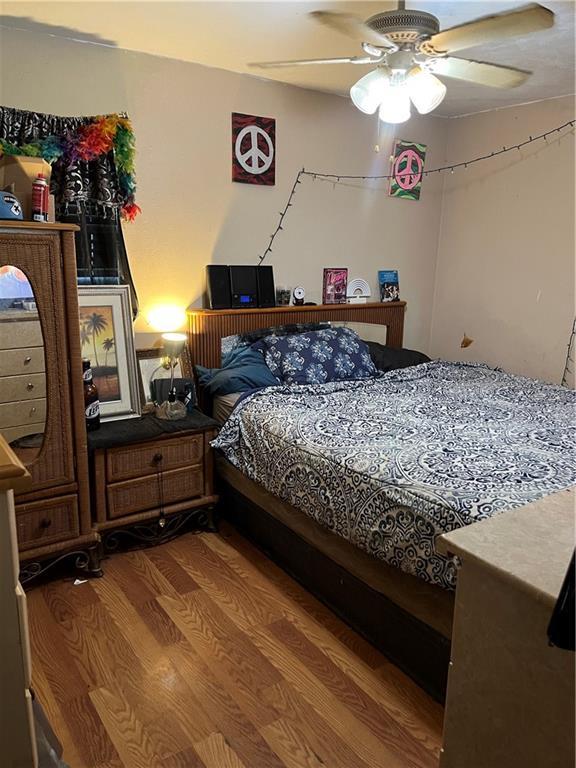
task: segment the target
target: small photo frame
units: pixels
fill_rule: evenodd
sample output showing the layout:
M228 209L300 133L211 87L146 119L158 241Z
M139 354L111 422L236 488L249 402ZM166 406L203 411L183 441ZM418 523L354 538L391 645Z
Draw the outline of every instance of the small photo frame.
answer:
M380 302L400 301L398 270L380 270L378 273L378 277L380 297Z
M138 363L140 400L143 406L152 403L151 386L152 379L170 378L171 373L169 360L165 355L162 347L151 348L136 350L136 355ZM192 378L193 376L190 354L186 344L174 369L174 378Z
M323 276L322 304L345 304L348 278L348 268L324 268Z
M90 359L94 382L98 390L102 420L122 419L140 416L140 404L129 286L78 286L80 326L80 337L82 358Z

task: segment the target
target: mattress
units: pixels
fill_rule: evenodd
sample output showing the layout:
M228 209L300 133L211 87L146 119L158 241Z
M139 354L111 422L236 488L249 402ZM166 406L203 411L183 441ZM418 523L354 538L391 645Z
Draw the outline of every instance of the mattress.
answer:
M213 444L245 475L368 553L412 575L449 589L455 587L456 563L436 551L435 537L570 486L576 482L575 438L576 392L480 365L434 361L362 381L273 388L258 391L238 404Z
M231 394L215 396L212 402L212 417L222 424L228 419L242 393L231 393Z

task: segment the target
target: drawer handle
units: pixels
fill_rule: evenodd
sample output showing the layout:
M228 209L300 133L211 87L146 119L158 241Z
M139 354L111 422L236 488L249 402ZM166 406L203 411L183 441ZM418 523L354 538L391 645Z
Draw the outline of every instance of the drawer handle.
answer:
M28 391L32 391L34 388L34 384L30 382L26 385L26 387Z
M30 356L26 356L24 360L24 364L26 365L30 363L32 359Z
M34 415L32 414L36 413L37 409L34 405L30 410L30 415Z
M163 458L163 457L162 453L155 453L152 459L152 463L156 465L162 462Z
M48 518L44 518L39 522L39 527L42 529L48 529L52 524L52 520Z

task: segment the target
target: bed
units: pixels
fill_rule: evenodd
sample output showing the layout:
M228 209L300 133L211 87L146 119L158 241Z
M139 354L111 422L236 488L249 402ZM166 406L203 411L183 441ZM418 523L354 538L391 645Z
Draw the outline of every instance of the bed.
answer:
M436 361L366 380L263 389L241 400L232 411L215 444L225 514L297 578L374 643L440 701L443 697L449 658L455 563L435 551L434 541L438 535L564 488L575 482L567 413L574 404L573 393L474 364L450 364ZM376 305L374 314L363 312L377 323L394 325L393 345L400 346L402 306ZM226 320L236 324L236 332L245 326L240 314ZM335 310L316 309L316 320ZM206 321L215 325L217 313L209 314ZM353 320L354 310L341 309ZM263 328L268 318L257 320Z

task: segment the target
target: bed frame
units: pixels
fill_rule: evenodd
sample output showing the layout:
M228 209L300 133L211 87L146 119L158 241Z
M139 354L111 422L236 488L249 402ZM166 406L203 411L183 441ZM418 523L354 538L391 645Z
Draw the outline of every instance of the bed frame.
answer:
M444 701L450 654L453 594L402 572L370 556L319 525L299 510L276 497L245 476L221 455L216 458L216 471L221 514L351 626L365 637L439 701ZM386 327L386 344L398 348L402 346L405 302L328 305L245 310L189 310L189 342L193 362L210 367L220 366L222 337L273 326L324 321L373 324Z
M210 310L196 309L188 311L189 329L189 342L193 362L208 367L219 367L221 356L221 339L227 336L243 333L263 328L300 323L333 322L367 323L387 327L387 345L398 348L402 346L405 301L385 303L310 305L238 310L231 309L221 310Z

